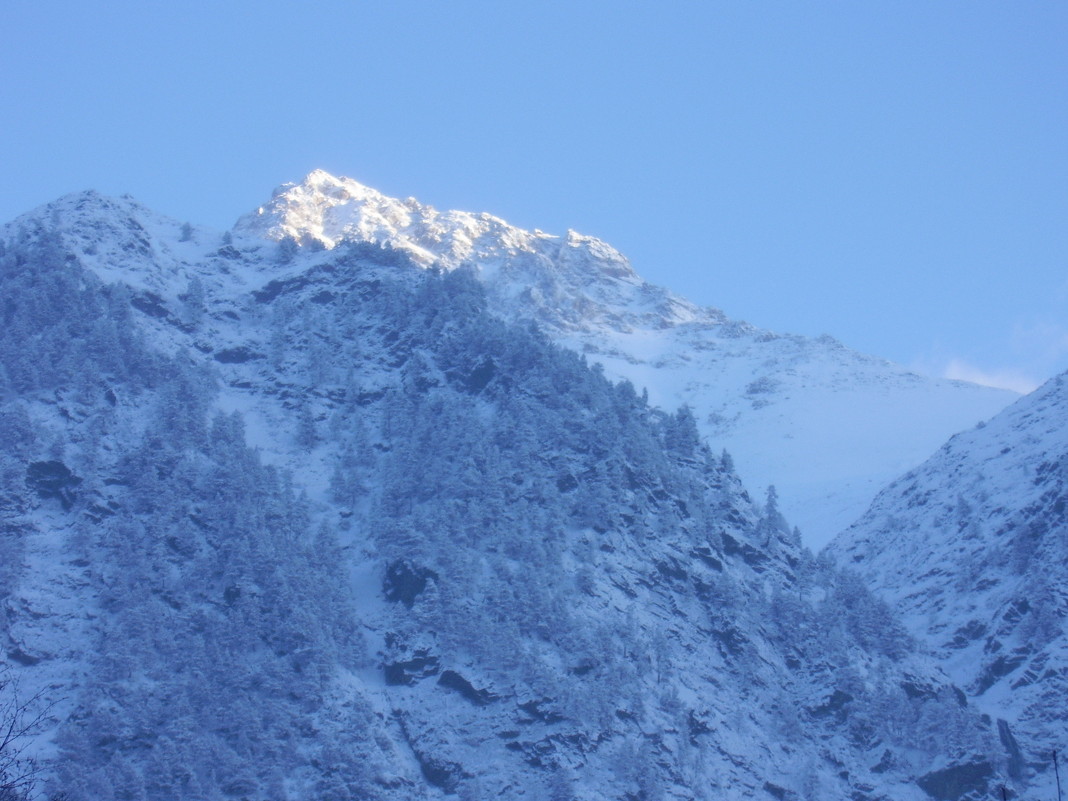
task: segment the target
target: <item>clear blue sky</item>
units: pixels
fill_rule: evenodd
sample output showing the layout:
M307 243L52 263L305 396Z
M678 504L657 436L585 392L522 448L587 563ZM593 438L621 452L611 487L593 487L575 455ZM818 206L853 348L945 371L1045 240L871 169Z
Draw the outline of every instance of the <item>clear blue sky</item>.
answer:
M646 278L739 318L783 332L834 335L852 347L941 374L955 361L960 371L1032 383L1068 366L1068 4L1061 2L692 2L688 3L584 2L199 2L5 0L0 11L0 218L5 220L67 192L93 187L108 194L129 193L164 214L222 228L266 199L274 186L319 168L440 207L492 212L516 224L559 233L569 227L601 237L622 250Z

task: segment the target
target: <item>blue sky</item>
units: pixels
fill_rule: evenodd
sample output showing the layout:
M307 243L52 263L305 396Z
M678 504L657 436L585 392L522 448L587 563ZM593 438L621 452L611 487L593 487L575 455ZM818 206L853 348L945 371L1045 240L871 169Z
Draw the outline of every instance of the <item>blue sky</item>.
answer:
M0 50L0 219L6 220L69 191L91 188L135 197L164 214L222 228L268 198L273 187L319 168L444 208L490 211L518 225L560 233L569 227L601 237L628 255L641 275L734 316L777 331L834 336L853 347L931 372L1026 387L1068 367L1068 30L1068 4L1058 2L814 3L452 2L108 2L5 0L0 15L4 45Z

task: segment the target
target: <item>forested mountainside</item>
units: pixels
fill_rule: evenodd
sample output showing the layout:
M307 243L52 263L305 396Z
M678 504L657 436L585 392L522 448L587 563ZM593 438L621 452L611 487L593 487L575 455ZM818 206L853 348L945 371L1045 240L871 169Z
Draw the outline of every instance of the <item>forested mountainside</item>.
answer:
M733 453L740 476L752 487L777 486L783 510L809 544L820 546L864 513L878 490L931 455L949 436L995 414L1018 397L1014 392L920 376L898 365L852 351L828 336L816 339L761 330L712 308L702 307L641 279L624 256L605 242L570 231L563 237L520 229L492 215L438 210L412 199L393 199L353 180L315 171L299 184L283 185L266 205L238 221L234 234L325 248L353 242L371 242L402 250L422 265L449 270L466 264L485 286L490 312L507 320L533 320L553 340L602 365L610 377L629 380L662 408L692 407L701 433ZM709 264L709 284L715 286L715 272L731 266Z
M0 593L3 659L28 694L39 689L54 704L33 747L51 787L75 801L125 799L744 799L979 799L1006 782L1012 758L996 731L861 583L802 549L771 495L757 503L743 489L727 455L708 449L689 410L663 412L526 324L509 325L490 313L483 287L468 271L421 270L404 253L362 243L326 249L219 235L160 218L133 203L88 193L67 198L4 229L0 281L5 336L0 341Z
M900 479L880 494L870 511L835 542L831 550L842 564L859 571L876 591L907 615L906 624L941 658L951 676L998 725L1001 738L1014 754L1011 772L1036 784L1037 797L1055 797L1054 750L1063 755L1068 747L1068 389L1068 375L1062 374L981 426L956 436L925 464Z

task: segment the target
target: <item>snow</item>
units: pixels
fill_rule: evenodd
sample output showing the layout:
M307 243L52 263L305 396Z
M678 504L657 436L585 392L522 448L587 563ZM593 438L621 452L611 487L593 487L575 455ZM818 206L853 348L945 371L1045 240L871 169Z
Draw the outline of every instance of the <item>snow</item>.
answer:
M774 334L728 318L719 309L699 307L669 291L642 281L625 257L605 242L569 230L563 238L518 229L491 215L452 211L440 212L413 199L395 200L352 180L314 171L301 183L283 188L266 206L240 220L234 230L244 236L319 242L332 248L345 241L370 241L407 251L422 266L473 267L489 292L492 310L504 319L533 319L556 341L603 365L610 376L629 380L667 410L688 403L712 446L729 450L749 487L777 486L783 511L812 548L818 548L863 513L879 488L907 469L916 466L952 434L991 416L1017 397L1015 393L960 382L922 377L900 366L851 351L830 338L811 339ZM770 388L756 395L746 389L763 378Z

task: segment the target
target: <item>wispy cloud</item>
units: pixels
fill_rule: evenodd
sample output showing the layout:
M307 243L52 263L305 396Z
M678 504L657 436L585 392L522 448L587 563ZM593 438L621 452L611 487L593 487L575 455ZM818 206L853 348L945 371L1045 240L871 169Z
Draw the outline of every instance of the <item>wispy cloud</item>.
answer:
M1068 370L1068 281L1058 277L1056 281L1051 281L1041 299L1032 304L1034 308L1016 316L1007 328L998 324L998 319L990 318L992 328L985 331L976 329L973 319L953 333L952 341L932 342L926 352L910 362L911 369L929 376L955 379L1023 393L1032 392L1049 379ZM971 342L964 338L969 329Z
M1053 376L1068 369L1068 326L1061 321L1068 318L1068 307L1060 318L1050 314L1017 322L1000 342L988 343L981 354L978 348L951 348L936 346L928 353L910 363L911 368L923 374L971 382L985 386L1007 389L1026 394L1032 391ZM1052 294L1056 295L1062 290L1059 286ZM1068 293L1068 283L1062 288Z
M1039 386L1040 382L1022 371L1013 369L991 370L983 369L970 364L961 359L951 359L945 367L943 373L945 378L967 381L985 386L1012 390L1025 394L1031 392Z

